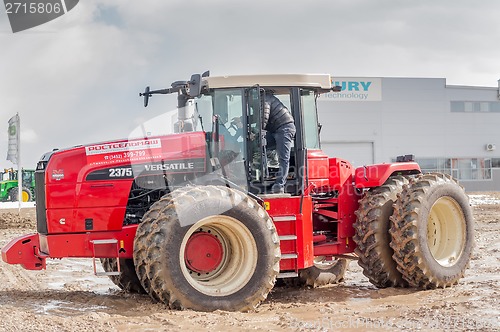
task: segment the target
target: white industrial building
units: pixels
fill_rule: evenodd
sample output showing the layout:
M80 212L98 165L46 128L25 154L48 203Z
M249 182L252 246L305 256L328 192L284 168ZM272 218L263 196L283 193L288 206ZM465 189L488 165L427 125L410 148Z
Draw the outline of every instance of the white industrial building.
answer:
M328 155L346 159L356 166L361 166L365 164L390 162L400 155L413 154L425 172L437 171L451 174L469 191L480 191L485 190L500 191L500 106L499 87L483 87L446 85L446 78L389 78L333 77L333 83L343 87L341 92L324 94L319 99L319 120L323 126L321 132L322 148Z

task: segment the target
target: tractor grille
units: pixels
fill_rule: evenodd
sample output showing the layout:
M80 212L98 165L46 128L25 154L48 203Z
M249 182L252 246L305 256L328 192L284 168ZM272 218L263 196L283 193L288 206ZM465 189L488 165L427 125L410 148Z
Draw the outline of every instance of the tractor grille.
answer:
M41 234L47 234L48 232L46 214L46 208L45 185L45 169L35 171L35 179L36 201L36 212L37 228L37 232Z

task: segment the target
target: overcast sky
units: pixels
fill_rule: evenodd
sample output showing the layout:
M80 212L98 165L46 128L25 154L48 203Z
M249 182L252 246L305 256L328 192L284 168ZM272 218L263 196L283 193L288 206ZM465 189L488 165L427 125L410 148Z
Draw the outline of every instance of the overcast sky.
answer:
M135 1L111 0L84 0L64 16L36 28L13 34L3 7L0 11L0 168L14 166L6 160L8 119L18 112L21 118L22 166L33 169L42 153L53 149L126 137L139 124L175 107L175 99L156 95L150 107L144 108L138 94L147 84L154 88L166 88L175 80L187 80L191 74L210 70L212 76L239 74L282 73L329 73L336 76L401 77L432 77L447 78L447 84L496 87L500 74L500 0L452 0L444 1L364 0L284 1L175 0Z

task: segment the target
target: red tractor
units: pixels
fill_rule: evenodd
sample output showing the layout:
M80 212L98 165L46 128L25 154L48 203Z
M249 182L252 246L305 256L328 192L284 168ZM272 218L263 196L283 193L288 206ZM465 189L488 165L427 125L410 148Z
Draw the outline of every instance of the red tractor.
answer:
M37 164L36 177L37 233L16 238L2 249L2 259L9 264L21 264L25 269L40 270L45 268L47 258L84 257L93 259L95 272L96 257L100 259L105 272L115 284L126 291L146 293L156 300L178 309L247 311L254 308L265 299L279 277L297 284L315 286L338 282L347 268L346 258L356 258L371 282L378 287L413 287L424 289L452 286L462 277L470 259L473 243L473 219L467 195L454 179L445 174L423 174L411 155L398 157L397 162L363 166L355 169L344 159L327 157L320 147L316 100L319 94L335 90L328 75L277 75L210 77L208 73L192 75L190 81L176 81L167 89L151 91L148 86L142 95L146 107L153 94L178 94L178 104L173 123L163 123L174 131L170 135L138 137L47 152ZM277 171L263 138L265 133L261 127L264 95L270 91L292 112L297 130L290 158L290 167L284 194L273 194L270 189ZM239 128L233 125L238 118Z

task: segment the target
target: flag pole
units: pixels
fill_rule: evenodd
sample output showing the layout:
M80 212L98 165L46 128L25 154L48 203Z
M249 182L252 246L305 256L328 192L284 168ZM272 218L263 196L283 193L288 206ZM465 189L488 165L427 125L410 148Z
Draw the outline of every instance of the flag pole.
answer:
M7 160L11 161L12 163L17 165L18 196L18 213L20 214L22 199L22 172L20 152L20 119L18 111L15 116L11 117L8 122L9 126L8 132L9 134Z

